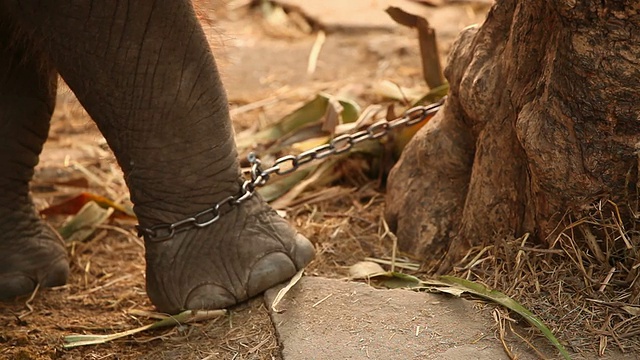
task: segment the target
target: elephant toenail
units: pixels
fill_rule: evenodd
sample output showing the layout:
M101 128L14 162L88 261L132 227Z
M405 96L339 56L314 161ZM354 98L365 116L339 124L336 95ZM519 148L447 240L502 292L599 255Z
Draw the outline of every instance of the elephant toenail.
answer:
M297 234L295 240L295 246L293 250L293 260L297 269L300 269L306 266L315 256L315 250L311 242L304 236L300 234Z
M5 276L0 277L0 299L3 300L13 298L20 295L27 294L31 292L35 289L36 283L35 279L25 275L21 274L17 275L13 274L8 274Z
M190 310L203 309L211 310L218 309L223 309L228 307L237 303L239 301L228 291L220 286L212 284L204 284L199 286L198 286L191 291L187 297L185 304L185 308Z
M45 276L40 282L42 287L51 287L60 286L65 284L67 280L69 272L69 266L68 261L65 256L58 259L48 268Z
M291 278L297 271L291 259L284 253L277 252L266 255L254 264L248 279L247 288L247 293L249 297L257 295L269 288Z

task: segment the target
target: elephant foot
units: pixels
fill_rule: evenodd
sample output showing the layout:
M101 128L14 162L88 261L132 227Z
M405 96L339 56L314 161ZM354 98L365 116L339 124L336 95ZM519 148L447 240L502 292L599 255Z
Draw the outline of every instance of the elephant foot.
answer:
M66 284L69 271L69 265L63 241L53 229L36 215L31 206L26 206L24 210L9 209L0 212L0 263L0 299L5 300L32 292L39 283L41 287L52 287Z
M204 228L193 228L177 234L170 240L155 242L148 239L145 241L147 266L147 290L149 298L160 311L175 313L187 309L221 309L237 304L289 279L312 260L315 252L311 242L295 230L257 195L236 207L217 222Z

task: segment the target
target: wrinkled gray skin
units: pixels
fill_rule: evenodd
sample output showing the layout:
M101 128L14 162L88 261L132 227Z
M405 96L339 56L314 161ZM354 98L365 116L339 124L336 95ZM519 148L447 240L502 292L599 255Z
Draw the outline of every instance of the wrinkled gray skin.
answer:
M207 208L219 200L238 192L240 175L226 97L209 46L189 1L54 1L0 0L0 260L0 298L5 299L32 292L38 282L43 288L65 284L69 269L65 250L56 233L36 215L27 189L48 131L50 118L54 108L57 74L61 75L102 131L123 170L140 224L145 227L177 221ZM182 232L172 240L156 243L145 239L148 295L159 310L172 313L185 309L224 308L242 301L286 280L313 258L313 247L307 239L298 234L257 196L232 211L212 226Z

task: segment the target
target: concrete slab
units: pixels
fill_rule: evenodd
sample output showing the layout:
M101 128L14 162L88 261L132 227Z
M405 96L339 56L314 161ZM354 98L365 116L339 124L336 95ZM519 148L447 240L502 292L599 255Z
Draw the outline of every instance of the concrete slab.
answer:
M408 290L377 290L365 284L314 277L304 277L287 295L278 307L281 313L270 312L281 345L284 360L313 359L436 359L449 360L470 359L491 360L508 359L500 343L494 336L494 329L490 315L475 308L473 302L445 295L413 292ZM538 359L529 349L515 348L519 359ZM267 291L265 298L269 308L279 288Z

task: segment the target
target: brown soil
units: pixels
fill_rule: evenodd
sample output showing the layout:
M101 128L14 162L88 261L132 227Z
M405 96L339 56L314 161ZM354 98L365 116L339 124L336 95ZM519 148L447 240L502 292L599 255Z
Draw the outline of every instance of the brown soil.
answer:
M31 300L24 298L0 305L0 358L19 359L137 359L141 358L192 359L275 359L282 357L272 325L261 298L255 299L230 310L230 315L206 323L156 330L106 344L65 350L62 346L64 336L79 333L110 333L129 329L153 322L131 310L154 311L145 294L143 243L135 235L132 221L113 220L87 241L70 245L71 273L69 284L60 288L39 290ZM233 115L238 132L258 122L262 125L275 121L321 91L334 93L348 89L362 105L381 102L371 87L379 80L390 80L407 87L422 86L418 49L414 32L402 28L337 32L329 34L320 54L317 72L306 76L307 58L316 35L278 29L266 24L258 12L239 8L215 12L212 16L218 25L211 32L228 89L233 109L267 98L275 98L269 104L250 111L238 111ZM374 179L355 187L343 184L333 188L334 196L328 199L287 209L288 217L297 228L314 242L319 256L308 268L307 274L338 278L346 276L348 266L368 256L382 258L391 255L391 242L383 236L381 220L383 197L378 181ZM33 188L38 207L42 209L64 197L84 191L94 192L118 201L126 200L127 192L119 169L103 138L69 91L61 88L58 105ZM442 54L446 53L455 34L464 26L481 20L483 15L466 4L433 10L432 14L459 14L458 21L440 25ZM86 186L61 186L61 179L85 179ZM59 226L66 220L62 215L48 218L54 226Z

